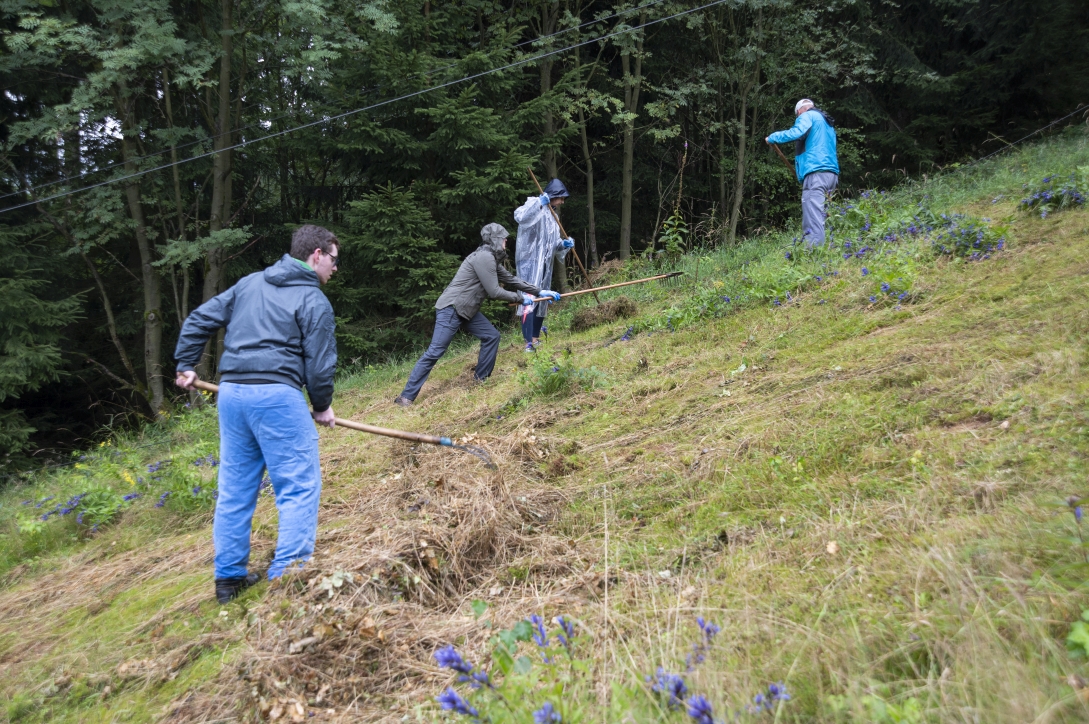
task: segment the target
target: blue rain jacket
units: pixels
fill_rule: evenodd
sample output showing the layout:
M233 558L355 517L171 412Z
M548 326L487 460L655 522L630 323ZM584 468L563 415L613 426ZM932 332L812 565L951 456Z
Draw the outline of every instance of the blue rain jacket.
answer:
M798 116L792 129L772 133L768 138L771 143L780 144L799 140L804 138L805 150L795 157L795 167L797 179L800 183L808 174L819 171L824 171L839 174L840 170L837 155L835 130L818 110L812 108Z

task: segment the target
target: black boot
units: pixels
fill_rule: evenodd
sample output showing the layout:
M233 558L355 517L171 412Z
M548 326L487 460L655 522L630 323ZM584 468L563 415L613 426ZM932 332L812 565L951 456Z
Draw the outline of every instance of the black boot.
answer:
M239 595L247 588L259 582L260 576L256 573L250 573L243 577L221 578L215 580L215 592L218 603L225 604Z

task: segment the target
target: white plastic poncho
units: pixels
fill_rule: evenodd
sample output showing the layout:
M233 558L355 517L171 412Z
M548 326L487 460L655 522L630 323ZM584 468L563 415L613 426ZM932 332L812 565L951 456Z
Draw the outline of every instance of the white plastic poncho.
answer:
M518 277L527 282L543 289L551 288L551 281L554 261L557 257L562 260L568 251L562 247L563 238L558 225L551 212L541 204L538 196L528 197L524 204L514 211L514 219L518 225L515 254L515 263ZM541 302L536 305L536 315L540 317L546 316L549 303Z

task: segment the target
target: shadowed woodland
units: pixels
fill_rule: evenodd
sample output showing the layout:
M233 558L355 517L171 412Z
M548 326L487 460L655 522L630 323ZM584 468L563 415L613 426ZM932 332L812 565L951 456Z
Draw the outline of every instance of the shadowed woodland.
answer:
M333 228L343 242L341 271L327 289L336 311L342 370L410 355L428 336L432 303L487 221L514 227L510 212L534 189L525 169L562 178L573 193L562 214L586 263L737 244L740 239L791 223L796 213L796 181L762 141L770 131L790 126L794 101L809 96L837 120L843 189L888 187L994 151L1089 100L1089 8L1083 2L838 0L819 4L782 0L598 2L453 0L445 2L204 0L6 0L2 3L0 221L2 330L0 440L6 470L23 467L64 448L86 446L102 430L162 417L179 398L171 387L172 349L181 322L192 308L282 255L294 226L309 221ZM211 346L202 373L214 376L217 348ZM501 306L485 310L506 321Z

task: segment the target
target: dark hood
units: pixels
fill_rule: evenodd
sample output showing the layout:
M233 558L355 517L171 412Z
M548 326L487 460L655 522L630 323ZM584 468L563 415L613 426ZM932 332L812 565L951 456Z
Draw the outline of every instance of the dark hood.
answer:
M265 281L273 285L281 287L304 286L320 286L316 273L312 270L301 265L303 264L288 254L284 254L282 258L273 265L265 269L263 274Z
M563 182L556 178L553 178L544 189L544 193L548 195L551 198L560 198L569 197L569 193Z

